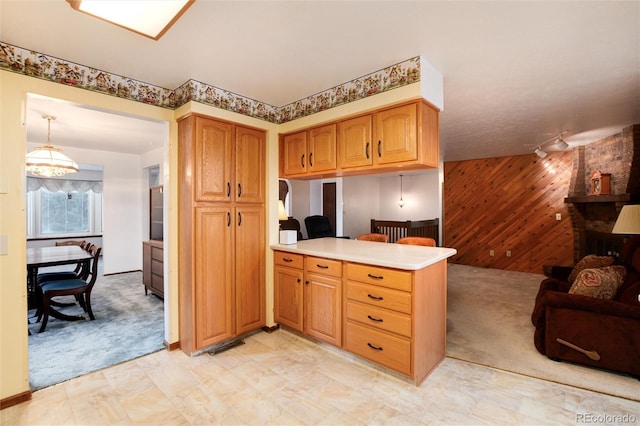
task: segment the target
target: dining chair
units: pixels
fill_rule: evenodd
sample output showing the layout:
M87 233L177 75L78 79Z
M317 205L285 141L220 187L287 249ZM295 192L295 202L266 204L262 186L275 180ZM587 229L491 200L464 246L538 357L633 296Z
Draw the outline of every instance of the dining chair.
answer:
M384 234L376 233L366 233L359 235L356 239L356 240L380 242L387 243L389 238L388 235Z
M91 244L88 249L92 256L90 269L86 278L77 278L48 281L37 287L37 291L40 296L40 305L38 321L43 320L39 332L42 333L45 329L50 315L60 319L69 320L76 320L83 319L83 317L72 317L61 313L52 308L52 297L72 295L75 296L85 312L88 314L91 320L95 320L91 305L91 292L96 282L98 271L98 265L101 248L95 245Z
M396 243L399 244L415 245L428 246L435 247L436 243L433 238L423 237L404 237L399 239Z
M59 271L38 273L36 281L38 285L48 281L68 279L79 278L85 278L88 272L87 267L87 262L79 262L73 271ZM70 241L56 242L56 246L66 246L77 245L81 247L82 249L87 251L91 244L84 240L82 241Z

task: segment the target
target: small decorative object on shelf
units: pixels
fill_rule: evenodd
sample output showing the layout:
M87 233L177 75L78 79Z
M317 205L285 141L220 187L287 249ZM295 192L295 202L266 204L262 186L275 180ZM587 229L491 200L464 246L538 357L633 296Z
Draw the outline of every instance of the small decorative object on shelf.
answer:
M591 195L606 195L611 193L611 174L607 173L602 173L598 170L591 173Z

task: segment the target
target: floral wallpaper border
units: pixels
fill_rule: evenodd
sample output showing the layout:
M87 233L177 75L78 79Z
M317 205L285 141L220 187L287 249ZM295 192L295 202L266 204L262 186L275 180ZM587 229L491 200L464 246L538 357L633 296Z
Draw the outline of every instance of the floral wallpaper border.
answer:
M420 81L420 57L417 56L280 107L271 105L204 83L191 79L176 89L171 90L115 74L2 42L0 42L0 69L50 81L170 109L175 109L190 101L194 101L270 122L280 124L403 86Z

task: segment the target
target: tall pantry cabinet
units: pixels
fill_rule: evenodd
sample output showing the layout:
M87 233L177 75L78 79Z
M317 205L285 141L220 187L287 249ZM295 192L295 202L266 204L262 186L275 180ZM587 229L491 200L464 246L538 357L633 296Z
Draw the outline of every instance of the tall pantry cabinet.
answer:
M178 232L179 258L180 347L185 353L189 354L264 326L266 322L265 309L265 155L266 135L264 131L196 114L190 114L178 120L179 144L179 228Z

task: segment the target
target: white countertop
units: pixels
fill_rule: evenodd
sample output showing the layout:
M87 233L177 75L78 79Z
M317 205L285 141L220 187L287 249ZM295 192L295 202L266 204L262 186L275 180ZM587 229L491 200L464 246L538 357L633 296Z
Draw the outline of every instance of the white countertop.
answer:
M273 244L269 247L275 250L334 259L407 270L418 270L448 258L456 254L456 250L452 248L432 247L364 241L338 238L320 238L300 241L294 244L287 245L283 244Z

